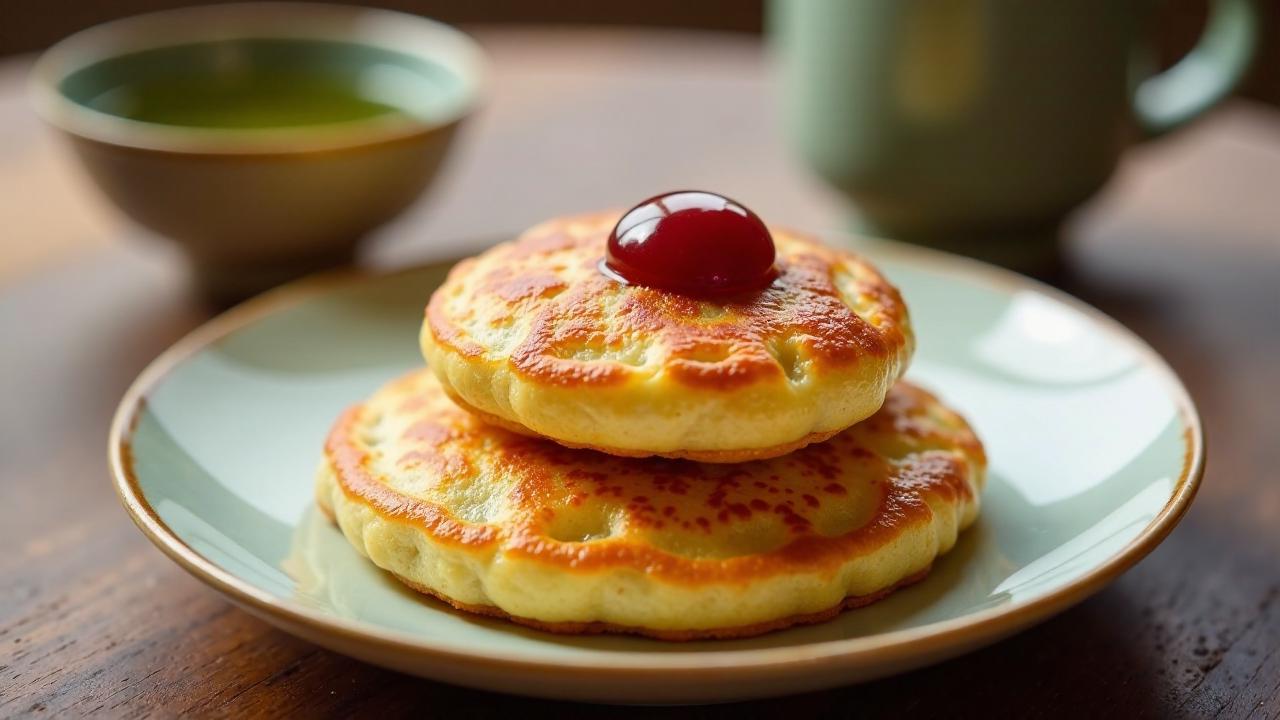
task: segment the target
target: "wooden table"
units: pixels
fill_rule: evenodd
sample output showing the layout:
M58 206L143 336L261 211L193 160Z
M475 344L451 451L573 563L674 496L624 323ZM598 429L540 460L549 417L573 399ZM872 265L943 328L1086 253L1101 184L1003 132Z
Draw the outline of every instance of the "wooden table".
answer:
M0 635L0 716L300 714L574 711L553 703L493 695L428 682L358 663L295 639L244 614L166 559L137 532L113 497L104 460L108 418L128 382L155 355L210 314L188 295L180 258L112 215L28 111L21 95L26 59L0 65L0 322L3 373L0 412ZM1193 510L1160 549L1108 589L1078 607L1016 638L939 666L873 684L737 707L688 710L692 714L783 712L800 718L835 709L863 714L1174 717L1280 717L1280 251L1280 112L1236 103L1181 135L1133 151L1108 190L1072 224L1072 273L1063 286L1122 320L1165 354L1189 386L1204 415L1210 441L1209 470ZM367 262L385 265L456 254L555 213L627 203L662 189L691 185L720 189L777 221L818 228L840 225L841 204L780 148L764 57L752 38L671 33L507 30L478 33L494 58L493 99L471 124L432 196L372 242Z

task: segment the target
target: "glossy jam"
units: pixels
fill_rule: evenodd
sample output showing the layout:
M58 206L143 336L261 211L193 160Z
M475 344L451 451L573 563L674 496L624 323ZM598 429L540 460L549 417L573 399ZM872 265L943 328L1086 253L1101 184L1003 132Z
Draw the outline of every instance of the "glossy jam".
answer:
M610 236L602 271L621 281L695 296L721 296L760 290L768 286L775 276L775 250L771 234L758 216L735 201L712 193L697 191L679 191L653 197L636 206L624 215Z

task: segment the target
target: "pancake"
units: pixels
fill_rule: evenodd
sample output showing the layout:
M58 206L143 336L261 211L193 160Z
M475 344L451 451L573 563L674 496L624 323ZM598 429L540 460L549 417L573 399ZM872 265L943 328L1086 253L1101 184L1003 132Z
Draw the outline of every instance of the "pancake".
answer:
M602 213L549 221L456 267L430 300L420 338L424 355L448 393L463 407L509 430L548 437L568 447L594 449L621 456L659 456L729 463L777 456L827 438L874 413L909 362L915 344L906 308L898 292L864 259L792 232L774 229L778 275L767 289L716 302L614 281L598 271L617 213Z
M496 428L454 405L425 368L394 381L341 416L328 437L316 487L318 504L338 525L357 551L411 587L466 610L558 632L623 632L674 640L747 636L833 616L845 608L865 604L921 577L977 516L986 463L982 446L964 421L925 391L902 381L892 388L880 412L829 440L774 459L729 465L654 458L634 459L578 450Z

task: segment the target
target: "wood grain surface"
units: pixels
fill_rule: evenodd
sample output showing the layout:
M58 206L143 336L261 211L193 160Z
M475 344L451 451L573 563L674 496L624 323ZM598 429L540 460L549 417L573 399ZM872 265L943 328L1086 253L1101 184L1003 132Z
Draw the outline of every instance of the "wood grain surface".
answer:
M170 562L134 528L112 494L104 458L108 420L127 383L159 352L210 314L187 294L183 265L170 249L115 217L80 177L64 151L31 117L22 99L24 62L10 62L0 68L0 365L0 639L0 717L306 716L594 714L595 708L481 693L400 675L320 650L248 616ZM1033 717L1280 718L1280 114L1238 102L1182 134L1132 151L1113 182L1070 226L1071 269L1059 284L1121 320L1161 351L1186 381L1205 418L1210 448L1204 487L1187 518L1158 550L1102 593L1059 617L998 645L925 670L862 686L748 704L673 710L688 715ZM820 229L841 225L841 204L789 157L779 141L764 56L751 38L670 32L514 30L478 33L494 59L493 97L467 129L433 195L370 242L366 263L392 265L462 253L552 214L627 203L672 186L706 186L739 198L775 221ZM609 709L616 716L648 716L653 709Z

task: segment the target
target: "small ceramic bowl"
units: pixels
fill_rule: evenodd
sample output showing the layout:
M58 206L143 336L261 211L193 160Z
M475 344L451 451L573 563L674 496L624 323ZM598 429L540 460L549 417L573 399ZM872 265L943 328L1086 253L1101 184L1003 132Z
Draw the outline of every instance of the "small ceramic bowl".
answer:
M350 261L360 238L408 207L432 181L460 122L475 105L481 87L483 56L477 45L463 33L436 22L408 14L342 6L284 3L254 3L188 8L127 18L86 30L55 45L36 63L31 92L39 114L70 137L74 150L98 186L133 220L181 245L192 261L201 289L219 301L237 299L313 270ZM102 94L120 85L189 64L216 67L281 62L278 51L254 51L265 40L277 48L325 45L305 56L357 83L360 90L379 93L399 111L358 119L283 127L220 128L146 122L95 109Z

